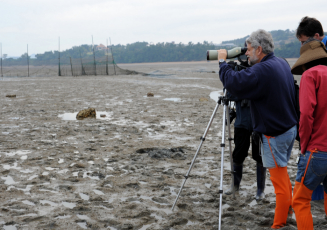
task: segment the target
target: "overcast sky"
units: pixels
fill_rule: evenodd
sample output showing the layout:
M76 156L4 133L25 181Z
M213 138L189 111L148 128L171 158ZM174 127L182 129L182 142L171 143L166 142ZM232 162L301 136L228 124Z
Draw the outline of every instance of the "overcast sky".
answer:
M83 44L92 44L92 34L95 44L105 44L109 36L113 44L125 44L139 41L154 42L171 42L182 43L207 41L217 43L227 40L243 37L258 29L272 30L285 29L295 30L301 18L305 16L316 17L325 27L327 32L327 0L306 1L302 0L180 0L139 0L135 1L131 0L0 0L0 43L2 43L2 53L11 56L19 56L25 52L27 44L29 45L29 54L41 53L52 50L58 50L58 40L60 36L62 50Z

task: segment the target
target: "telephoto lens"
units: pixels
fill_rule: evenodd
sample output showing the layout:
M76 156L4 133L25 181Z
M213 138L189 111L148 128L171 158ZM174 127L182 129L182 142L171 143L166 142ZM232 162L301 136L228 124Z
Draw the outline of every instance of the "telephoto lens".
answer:
M229 59L237 57L246 53L247 49L247 48L236 47L232 49L227 51L227 59ZM218 54L217 50L207 50L207 60L218 60Z

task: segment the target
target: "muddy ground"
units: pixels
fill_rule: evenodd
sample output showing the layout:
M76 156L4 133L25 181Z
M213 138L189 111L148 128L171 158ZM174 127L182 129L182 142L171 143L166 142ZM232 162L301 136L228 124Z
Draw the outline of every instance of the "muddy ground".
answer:
M66 77L5 78L0 81L0 225L2 229L139 229L160 229L164 230L185 229L218 229L219 201L219 190L221 155L222 106L220 107L192 171L176 207L172 213L171 207L197 148L216 104L215 100L223 88L217 76L217 63L195 62L193 63L168 63L119 65L123 68L147 73L150 75ZM268 174L266 185L266 199L257 203L254 198L256 190L255 163L250 156L246 160L241 188L235 199L230 196L223 195L222 229L270 229L274 217L275 199L274 190ZM327 229L322 202L312 202L312 212L314 217L315 229ZM76 112L92 106L97 112L97 119L75 120ZM230 182L228 146L225 150L223 183L226 190ZM298 146L296 142L288 169L293 186L297 169L295 162ZM293 214L284 229L296 229L296 222ZM8 94L17 94L16 98L4 97ZM153 93L155 97L146 97L149 92ZM107 117L100 117L101 113Z

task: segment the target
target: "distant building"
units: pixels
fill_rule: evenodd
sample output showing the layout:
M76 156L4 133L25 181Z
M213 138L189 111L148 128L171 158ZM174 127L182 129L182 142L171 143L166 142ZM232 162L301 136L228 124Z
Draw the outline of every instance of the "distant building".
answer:
M108 48L102 44L101 44L97 46L96 45L96 50L107 50L110 48Z

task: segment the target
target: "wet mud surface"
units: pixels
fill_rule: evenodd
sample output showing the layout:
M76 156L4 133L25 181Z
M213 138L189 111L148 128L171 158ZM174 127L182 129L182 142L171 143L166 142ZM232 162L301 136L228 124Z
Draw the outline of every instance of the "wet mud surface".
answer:
M216 103L210 96L223 89L217 74L210 72L218 70L215 63L198 62L192 63L140 64L120 66L150 75L116 76L7 78L0 80L0 228L8 230L15 229L149 229L173 230L178 229L218 229L221 152L220 148L222 124L222 107L220 107L174 211L171 208L215 107ZM274 190L268 174L266 185L266 199L257 203L254 198L256 189L255 163L249 155L245 162L241 188L234 199L230 196L223 195L222 229L270 229L274 217L275 199ZM315 229L326 229L326 221L322 202L312 202ZM230 183L229 149L225 148L223 184L226 191ZM91 107L97 110L97 117L80 120L75 120L77 111ZM298 146L296 142L288 169L293 186L297 169L295 162ZM294 214L283 229L296 229ZM15 94L16 98L4 97L8 94ZM155 97L146 97L149 92L153 93Z

